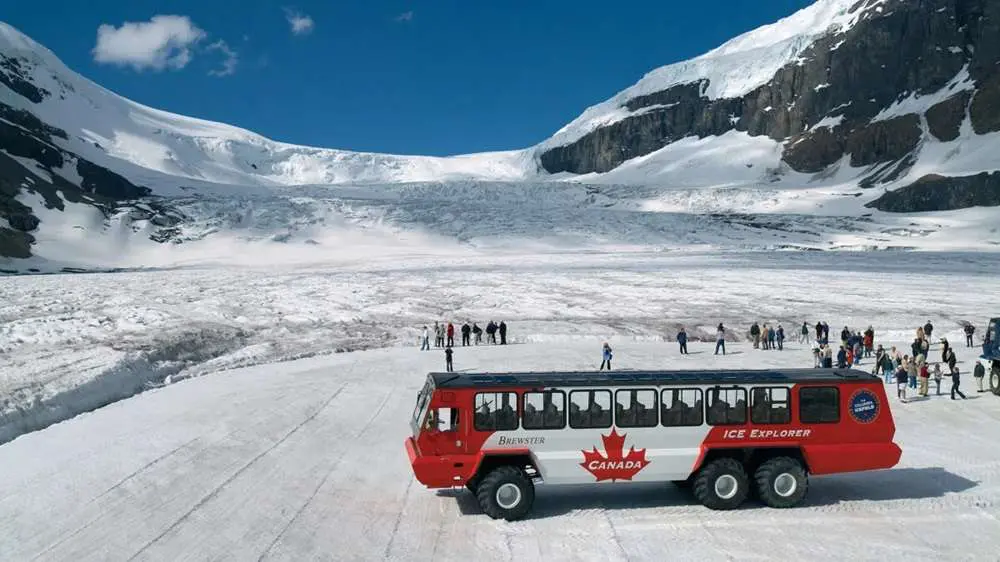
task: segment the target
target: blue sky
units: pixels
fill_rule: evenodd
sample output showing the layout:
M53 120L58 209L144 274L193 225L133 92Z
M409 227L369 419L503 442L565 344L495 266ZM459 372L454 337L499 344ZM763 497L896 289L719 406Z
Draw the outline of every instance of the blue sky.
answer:
M301 0L285 3L262 0L60 0L34 1L4 2L3 19L53 50L71 69L127 97L157 108L237 125L282 141L326 147L394 153L440 155L526 147L543 140L590 105L606 99L656 67L695 56L740 33L783 17L811 3L807 0L638 0L615 2L592 0L367 0Z

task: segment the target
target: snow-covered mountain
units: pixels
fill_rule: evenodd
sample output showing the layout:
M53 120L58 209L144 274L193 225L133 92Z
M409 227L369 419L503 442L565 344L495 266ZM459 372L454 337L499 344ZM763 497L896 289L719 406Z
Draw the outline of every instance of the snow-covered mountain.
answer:
M968 209L1000 205L1000 56L1000 0L821 0L794 15L736 38L700 57L654 70L631 87L594 107L538 145L522 150L441 158L363 153L285 144L239 128L155 110L123 98L70 71L53 53L10 26L0 23L0 241L1 269L18 270L43 263L80 266L151 265L171 262L150 258L160 245L228 237L337 247L344 233L375 232L396 244L403 233L440 238L460 244L513 241L679 246L692 244L824 248L910 247L995 248L997 209ZM139 244L143 257L120 261Z

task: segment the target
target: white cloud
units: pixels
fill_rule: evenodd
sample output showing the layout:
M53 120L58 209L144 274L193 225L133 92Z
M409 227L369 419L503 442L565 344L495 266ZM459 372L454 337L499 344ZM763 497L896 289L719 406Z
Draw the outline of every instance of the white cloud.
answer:
M226 57L222 64L222 69L214 70L209 71L209 75L221 77L228 76L234 74L239 61L239 57L237 52L230 48L228 44L223 40L219 40L207 47L206 51L219 51Z
M395 19L396 22L408 22L412 21L414 16L414 12L412 10L399 14Z
M132 67L140 71L146 69L162 70L167 68L180 69L186 66L192 57L191 48L207 35L204 31L195 26L187 16L167 15L156 15L148 22L127 22L118 28L108 24L101 25L98 29L97 44L92 53L96 62Z
M304 35L310 33L314 27L314 20L309 16L288 8L286 8L285 11L287 20L294 35Z

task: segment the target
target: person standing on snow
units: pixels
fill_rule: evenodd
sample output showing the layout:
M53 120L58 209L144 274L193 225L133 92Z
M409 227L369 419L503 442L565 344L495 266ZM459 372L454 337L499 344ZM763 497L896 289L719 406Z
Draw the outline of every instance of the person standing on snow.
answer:
M902 402L906 403L906 392L908 380L908 373L904 365L900 365L895 374L897 386L897 396Z
M448 322L447 327L447 347L454 347L454 338L455 330L454 325L450 322Z
M785 336L783 328L780 323L776 331L776 338L778 350L783 350L783 343L785 339Z
M808 343L809 333L809 327L807 322L803 322L800 333L799 343Z
M848 346L848 341L851 337L851 333L847 326L845 326L841 333L841 346Z
M498 327L498 331L501 339L500 344L503 345L507 345L507 326L502 319Z
M471 326L466 321L461 328L462 340L462 345L463 347L467 346L471 344Z
M725 331L724 327L722 323L720 323L717 328L717 343L714 354L718 356L719 349L721 348L723 355L726 355L725 344Z
M964 329L964 332L966 337L967 347L974 347L974 340L973 336L975 331L975 326L971 324L967 324Z
M453 365L453 350L451 346L447 346L445 349L446 363L446 368L447 372L454 372Z
M870 325L864 333L863 342L862 341L865 351L864 357L871 357L873 353L874 341L874 330Z
M769 326L767 331L768 345L768 350L775 350L776 334L775 330L773 326Z
M487 342L491 344L496 344L496 336L495 336L497 328L495 323L491 319L486 327Z
M441 325L436 321L434 325L435 339L435 347L443 347L444 340L443 333Z
M947 356L944 361L949 365L949 370L954 370L957 363L957 359L955 354L954 349L949 347Z
M681 326L680 330L676 336L676 340L679 344L681 355L688 355L687 346L687 335L685 329Z
M612 350L607 342L604 342L602 349L602 362L599 370L603 371L606 365L608 371L612 370L611 369L611 363L613 355Z
M832 347L825 343L824 348L824 353L823 364L824 368L829 369L833 367L833 356Z
M940 366L940 363L935 363L933 373L933 377L936 384L936 395L941 396L941 384L943 376Z
M751 336L752 341L753 349L759 349L761 331L760 327L756 321L752 325L749 332Z
M963 400L967 397L959 390L960 382L960 373L957 367L952 367L951 372L952 379L951 396L951 400L956 400L955 395L958 394Z
M823 336L823 326L821 322L817 322L815 329L816 335L816 339L818 343L822 344Z
M933 327L929 319L923 328L924 335L927 340L931 340L932 337Z
M430 350L429 339L429 331L427 326L424 326L422 336L421 351Z
M482 336L483 330L479 327L477 323L473 322L472 332L475 338L475 345L480 345L482 340Z
M828 323L824 321L822 324L823 337L824 343L829 344L829 335L830 337L829 327Z
M973 375L976 381L977 385L977 392L981 393L985 392L984 387L985 367L981 361L977 361L975 366Z
M929 396L928 395L929 370L927 365L925 362L920 365L920 368L918 374L919 382L919 386L918 395L925 397Z
M837 367L842 369L847 367L847 352L844 346L842 345L839 350L837 356Z

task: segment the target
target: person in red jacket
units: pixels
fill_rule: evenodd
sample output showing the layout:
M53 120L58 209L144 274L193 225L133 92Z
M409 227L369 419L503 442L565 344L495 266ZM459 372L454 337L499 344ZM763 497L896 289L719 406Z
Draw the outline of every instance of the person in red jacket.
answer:
M453 324L450 321L447 326L447 347L454 347L454 337L455 329Z

